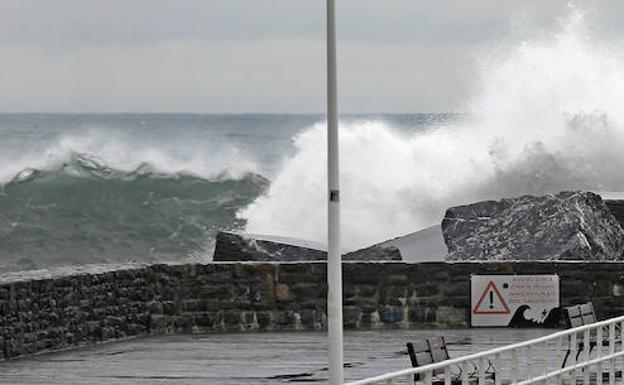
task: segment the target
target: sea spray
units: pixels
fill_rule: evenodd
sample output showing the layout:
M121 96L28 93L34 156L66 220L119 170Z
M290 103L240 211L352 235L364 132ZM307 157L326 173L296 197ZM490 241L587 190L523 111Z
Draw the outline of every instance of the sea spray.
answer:
M621 106L624 96L624 44L604 41L592 35L589 24L578 10L572 9L571 14L559 31L528 41L483 59L481 75L473 96L466 103L468 112L459 123L436 126L424 131L408 134L381 120L354 122L340 125L343 240L348 247L358 247L417 230L438 222L447 207L479 200L526 194L542 194L571 189L624 191L624 176L620 169L624 159L624 110ZM247 219L247 231L286 235L324 241L326 236L326 159L325 124L317 124L295 138L296 153L273 179L269 192L240 212L239 217Z

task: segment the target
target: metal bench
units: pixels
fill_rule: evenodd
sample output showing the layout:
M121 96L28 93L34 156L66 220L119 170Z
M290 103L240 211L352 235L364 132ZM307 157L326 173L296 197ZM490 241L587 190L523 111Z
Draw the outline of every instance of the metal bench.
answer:
M451 359L450 357L444 337L435 337L426 339L413 343L409 342L406 344L411 363L413 367L418 367L440 362ZM433 370L432 384L445 384L444 374L445 372L443 369ZM454 385L461 384L462 375L462 371L460 367L456 367L455 373L451 373L450 383ZM485 377L492 380L496 377L494 367L490 361L488 361L488 367L485 371ZM477 378L478 368L474 367L473 371L467 374L469 382L474 383ZM414 383L422 380L419 374L414 374Z
M592 301L585 304L569 306L564 308L564 314L568 328L573 328L597 322L597 320ZM570 340L568 340L568 347L562 365L563 369L566 365L567 361L572 351L572 344ZM578 360L579 356L584 349L585 345L581 338L577 342L577 351L575 359ZM593 348L592 345L590 348L590 353Z
M594 307L592 302L588 302L584 304L570 306L564 308L564 314L568 328L573 328L598 322ZM584 341L585 337L582 335L577 336L576 351L576 355L575 360L578 361L578 358L583 351L589 346L588 354L590 354L596 346L609 346L609 331L604 329L602 336L602 341L598 341L595 329L590 335L589 341ZM568 349L562 363L562 368L565 367L572 350L572 345L570 339L568 342ZM616 336L620 334L620 330L616 329Z

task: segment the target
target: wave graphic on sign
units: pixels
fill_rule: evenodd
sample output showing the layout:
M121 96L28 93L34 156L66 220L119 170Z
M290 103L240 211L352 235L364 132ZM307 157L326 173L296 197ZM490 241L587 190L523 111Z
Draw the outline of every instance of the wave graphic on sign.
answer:
M560 326L560 309L559 307L551 309L545 315L546 309L543 313L541 319L532 318L527 316L527 313L531 313L531 307L527 305L522 305L517 309L507 327L523 328L530 327L548 327L552 328Z

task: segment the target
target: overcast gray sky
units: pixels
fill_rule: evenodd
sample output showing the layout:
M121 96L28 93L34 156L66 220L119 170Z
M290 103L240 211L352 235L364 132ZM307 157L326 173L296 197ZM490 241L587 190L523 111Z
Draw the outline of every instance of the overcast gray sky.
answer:
M195 112L218 113L260 112L323 112L325 105L324 0L0 0L0 112ZM566 13L567 0L338 0L340 112L439 112L456 110L473 86L478 56L497 47L516 44L534 29L553 28ZM586 8L597 28L624 37L624 3L620 0L575 2L582 8Z

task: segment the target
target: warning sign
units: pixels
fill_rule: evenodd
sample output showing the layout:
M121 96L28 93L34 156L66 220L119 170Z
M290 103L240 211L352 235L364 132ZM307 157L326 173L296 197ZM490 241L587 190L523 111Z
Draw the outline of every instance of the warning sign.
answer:
M510 310L500 292L496 286L493 281L489 281L479 300L473 310L473 314L509 314ZM489 301L486 300L486 297L489 297Z
M552 310L559 307L559 275L471 275L471 326L510 326L514 327L553 326L558 322L558 312Z

